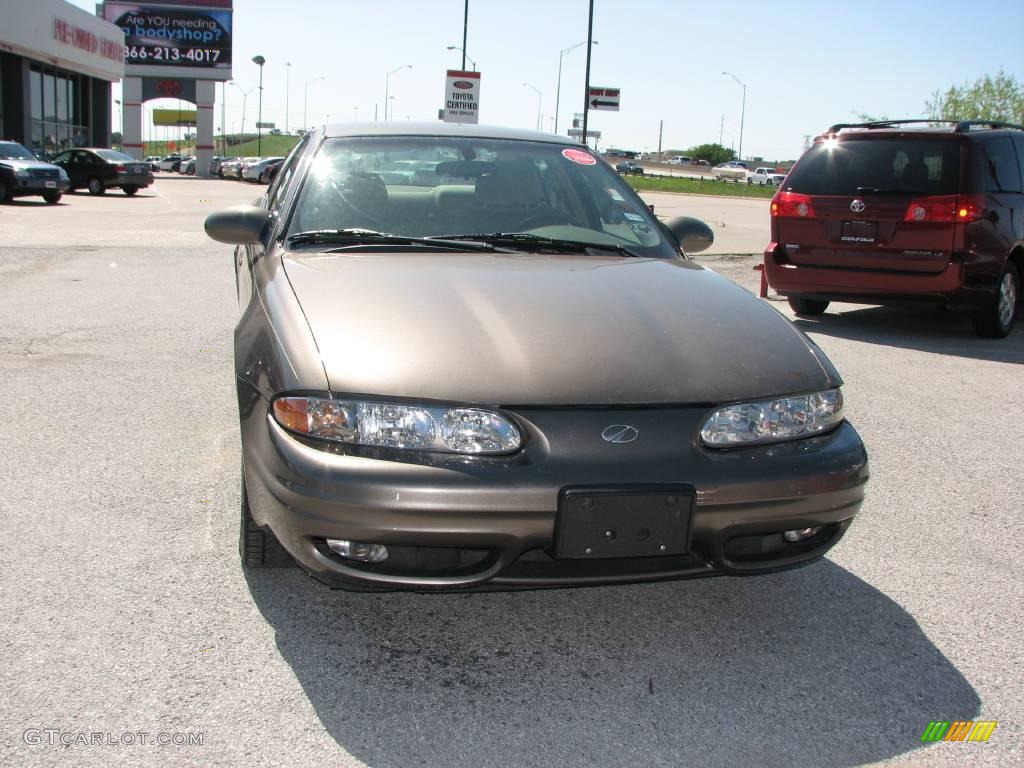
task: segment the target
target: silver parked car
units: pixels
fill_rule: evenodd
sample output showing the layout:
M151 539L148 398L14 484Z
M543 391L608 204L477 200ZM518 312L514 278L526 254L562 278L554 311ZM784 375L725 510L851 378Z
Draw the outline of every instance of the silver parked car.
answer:
M317 129L304 135L259 203L212 214L205 229L214 240L234 245L239 319L233 339L242 449L240 553L247 568L294 562L328 585L356 589L484 589L604 584L771 571L813 562L841 538L861 506L869 471L865 447L844 416L841 378L819 348L771 306L687 257L713 241L709 227L689 217L661 223L612 167L572 140L526 131L444 124L366 123ZM411 159L422 164L416 186L399 172Z
M248 164L243 167L242 178L249 181L262 183L266 183L268 168L273 164L282 161L284 157L266 157L261 159L257 162Z

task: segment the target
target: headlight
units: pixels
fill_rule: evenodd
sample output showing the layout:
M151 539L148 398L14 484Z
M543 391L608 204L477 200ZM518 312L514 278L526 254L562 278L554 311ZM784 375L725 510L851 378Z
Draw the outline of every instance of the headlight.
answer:
M520 432L510 420L493 411L467 407L446 407L305 397L278 397L273 403L274 417L280 425L295 432L330 441L355 445L468 454L505 454L519 449L522 443Z
M704 444L713 447L733 447L771 443L809 436L828 430L841 422L843 418L843 399L839 388L820 392L765 401L731 405L718 409L707 418L701 431L701 439Z
M31 173L25 169L19 169L14 172L17 177L24 178L30 177Z

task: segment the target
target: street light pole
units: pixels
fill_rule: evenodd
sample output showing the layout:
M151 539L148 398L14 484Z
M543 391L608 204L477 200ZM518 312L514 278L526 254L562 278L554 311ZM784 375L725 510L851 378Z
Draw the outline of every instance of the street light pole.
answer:
M290 69L292 65L290 62L286 62L286 99L285 122L285 128L284 130L285 134L289 134L289 111Z
M248 94L254 89L251 88L247 91L242 88L236 81L228 81L228 83L236 86L243 95L243 101L241 121L240 132L240 141L244 141L244 127L246 110L247 98Z
M464 7L464 27L463 42L461 50L463 54L462 69L465 72L465 62L468 57L465 50L467 46L468 24L468 10L469 0L465 0ZM474 65L474 72L475 70L475 63Z
M558 77L556 91L555 120L554 129L554 133L558 133L558 114L560 102L560 88L562 73L562 68L564 56L570 52L586 44L586 40L581 42L566 49L561 50L559 60ZM598 41L592 41L592 45L598 44Z
M469 59L469 61L473 67L473 72L477 71L477 66L474 60L466 54L466 53L463 49L456 46L449 45L446 50L454 50L462 52L463 56L463 71L464 69L465 61Z
M588 126L590 79L591 62L592 46L589 44L592 39L593 22L594 0L590 0L589 5L588 28L588 42L585 81L585 92L582 133L582 142L585 147L588 147Z
M743 157L742 149L743 143L743 135L745 115L745 108L746 84L730 72L722 72L722 74L731 77L735 82L741 86L742 90L741 122L739 140L739 150L737 159L742 161Z
M403 69L411 69L413 65L402 65L388 72L386 76L386 84L384 106L384 122L388 121L388 113L389 83L391 75Z
M311 84L315 82L325 80L325 76L321 76L312 79L306 82L304 88L304 109L303 130L304 132L308 131L308 89Z
M537 93L538 101L536 128L537 132L541 130L541 119L542 97L542 91L531 84L525 82L521 85L532 89Z
M252 58L253 63L257 64L259 68L259 100L257 126L258 136L258 143L257 156L262 157L261 148L262 124L262 95L263 67L266 61L263 56L257 55Z

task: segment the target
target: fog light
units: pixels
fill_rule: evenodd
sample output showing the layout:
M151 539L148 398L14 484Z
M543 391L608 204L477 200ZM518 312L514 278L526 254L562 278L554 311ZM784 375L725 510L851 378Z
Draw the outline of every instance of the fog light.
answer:
M363 562L376 563L382 562L388 558L388 550L384 545L346 540L327 539L326 542L331 551L346 559Z
M821 529L821 527L809 527L811 528L806 528L784 531L783 536L786 541L792 543L798 542L812 537L818 533Z

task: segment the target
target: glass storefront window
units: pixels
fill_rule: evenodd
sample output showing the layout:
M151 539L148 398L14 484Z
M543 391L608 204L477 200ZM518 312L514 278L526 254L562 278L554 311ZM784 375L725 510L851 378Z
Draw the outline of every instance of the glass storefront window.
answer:
M42 65L34 65L30 71L31 142L33 147L52 153L71 147L88 146L90 132L87 123L86 92L89 78L60 70L49 69Z
M30 73L30 88L31 118L34 120L41 120L43 116L42 111L42 77L39 71L33 69Z
M44 73L43 78L43 119L47 121L53 121L56 116L55 93L55 78L52 74Z

